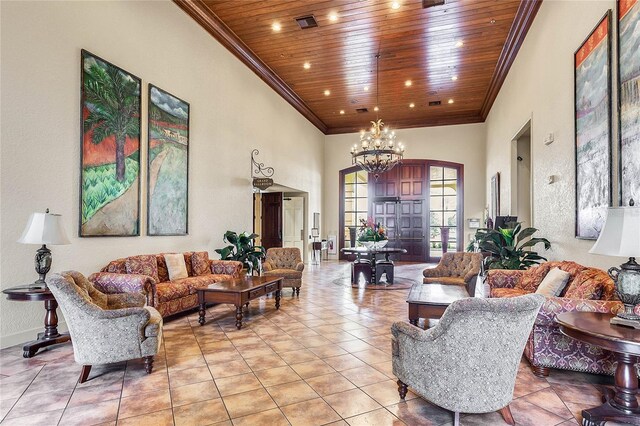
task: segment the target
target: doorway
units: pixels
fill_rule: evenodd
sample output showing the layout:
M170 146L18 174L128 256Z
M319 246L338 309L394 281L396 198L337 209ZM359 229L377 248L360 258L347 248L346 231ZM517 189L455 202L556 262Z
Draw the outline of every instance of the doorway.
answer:
M283 236L284 234L282 245L284 247L296 247L300 249L301 253L303 252L304 240L304 198L300 196L285 196L283 199Z
M517 221L522 222L524 227L529 227L533 226L532 219L532 170L531 127L531 121L528 121L516 135L512 141L511 182L511 208L510 215L517 217Z
M261 194L261 232L262 230L261 241L262 245L267 249L274 247L282 247L283 239L282 213L283 199L283 192L274 192L272 193L265 193Z

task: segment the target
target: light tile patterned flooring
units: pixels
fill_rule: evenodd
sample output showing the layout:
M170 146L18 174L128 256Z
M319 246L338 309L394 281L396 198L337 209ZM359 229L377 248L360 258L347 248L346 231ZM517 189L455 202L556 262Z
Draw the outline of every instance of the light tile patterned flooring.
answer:
M335 284L335 280L349 275L349 263L323 262L320 266L307 265L300 298L292 298L290 290L285 290L281 310L275 311L273 298L263 298L251 303L241 331L235 329L233 308L227 304L208 309L206 325L200 327L195 312L164 322L164 342L151 375L146 375L140 361L104 366L95 366L87 383L77 384L80 367L74 362L71 344L64 344L27 359L22 358L19 346L0 351L0 416L3 425L158 425L403 425L452 425L452 414L410 393L404 402L399 399L390 361L390 326L393 321L407 321L406 290L357 290ZM517 424L538 426L578 424L582 409L601 404L596 383L611 384L611 378L554 370L548 380L535 378L523 359L520 367L511 408ZM495 425L504 424L497 412L480 415L462 415L462 425ZM396 276L419 279L424 265L398 265Z

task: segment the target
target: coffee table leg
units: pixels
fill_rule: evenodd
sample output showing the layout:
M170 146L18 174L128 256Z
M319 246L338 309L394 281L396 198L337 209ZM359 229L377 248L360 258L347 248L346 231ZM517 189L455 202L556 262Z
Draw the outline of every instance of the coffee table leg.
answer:
M281 290L276 290L275 295L275 305L276 309L279 309L280 305L281 294Z
M242 306L244 305L239 305L237 306L236 307L236 326L238 330L240 330L242 326L242 320L243 316L242 311Z
M205 324L206 304L204 303L200 303L199 308L199 317L198 321L200 325L201 326L203 326Z
M413 304L409 303L408 315L410 324L415 325L413 326L418 326L419 317L418 314L417 306Z

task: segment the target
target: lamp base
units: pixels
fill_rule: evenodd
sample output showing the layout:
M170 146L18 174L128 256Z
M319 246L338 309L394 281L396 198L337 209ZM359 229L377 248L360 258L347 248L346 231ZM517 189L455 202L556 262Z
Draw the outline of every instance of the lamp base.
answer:
M610 321L611 324L624 326L629 327L636 329L640 329L640 320L634 320L630 319L622 318L619 316L615 316L617 317L613 317Z
M37 250L35 258L35 269L39 276L38 280L33 283L38 286L42 286L45 288L47 287L45 279L47 274L50 270L52 261L51 251L43 244L41 248Z

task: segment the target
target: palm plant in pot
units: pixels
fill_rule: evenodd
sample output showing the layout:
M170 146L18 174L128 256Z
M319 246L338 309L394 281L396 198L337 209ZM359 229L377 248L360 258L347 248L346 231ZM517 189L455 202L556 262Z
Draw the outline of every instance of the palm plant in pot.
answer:
M474 238L474 246L478 247L479 251L489 254L484 260L484 270L499 269L522 270L538 264L547 259L530 249L539 244L543 244L545 250L548 250L551 246L550 242L545 238L529 238L539 230L531 227L522 228L520 221L513 228L486 229L479 229Z
M214 250L221 256L221 260L235 260L243 263L248 275L252 275L254 271L260 271L260 267L261 261L266 257L266 252L264 247L255 245L255 240L258 236L257 234L244 232L239 234L232 231L227 231L223 238L229 245L220 249Z

